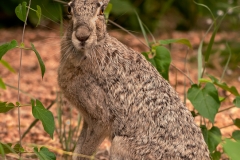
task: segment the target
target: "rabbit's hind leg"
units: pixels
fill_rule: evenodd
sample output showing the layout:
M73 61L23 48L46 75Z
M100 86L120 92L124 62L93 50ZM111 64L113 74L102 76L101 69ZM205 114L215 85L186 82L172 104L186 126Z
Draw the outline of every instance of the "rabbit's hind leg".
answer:
M132 156L129 145L127 144L129 143L127 138L126 137L116 136L115 136L112 141L110 152L110 160L132 160L136 158L133 157Z

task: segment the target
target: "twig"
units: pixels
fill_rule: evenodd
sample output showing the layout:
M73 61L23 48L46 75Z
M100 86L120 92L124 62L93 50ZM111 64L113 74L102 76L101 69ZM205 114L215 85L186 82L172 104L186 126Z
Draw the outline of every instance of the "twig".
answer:
M231 125L224 126L218 129L223 129L228 127L235 126L234 124L229 124Z
M68 3L64 1L58 0L53 0L53 1L61 3L67 5Z
M150 49L148 45L147 45L133 34L126 29L114 22L109 19L108 20L109 22L114 25L118 27L129 34L135 38L145 46L149 49Z
M232 106L222 110L218 111L218 113L220 113L233 108L236 107L234 105Z
M21 93L22 93L28 96L32 99L36 99L36 98L32 96L32 95L27 92L20 89L19 89ZM6 83L5 84L6 86L13 89L18 90L18 88L14 86L10 85Z
M28 128L23 134L21 138L22 140L26 135L35 125L39 120L40 119L35 119ZM52 102L47 108L48 111L56 102L56 100L52 101Z
M192 84L194 84L190 77L187 75L182 71L175 66L176 65L171 64L171 66L172 66L185 76L186 76L191 83Z
M18 95L17 97L19 103L20 100L20 83L21 73L22 61L22 57L23 49L20 49L20 59L18 79ZM28 13L29 15L29 9L31 5L31 0L29 0L29 7L28 7L26 15L24 24L23 28L22 37L22 42L21 40L22 44L24 41L25 31L27 23ZM20 105L18 105L18 123L19 135L19 139L20 137L19 142L20 146L22 146L21 132L21 128L20 124L21 126L20 115ZM19 156L21 160L21 152L19 152Z

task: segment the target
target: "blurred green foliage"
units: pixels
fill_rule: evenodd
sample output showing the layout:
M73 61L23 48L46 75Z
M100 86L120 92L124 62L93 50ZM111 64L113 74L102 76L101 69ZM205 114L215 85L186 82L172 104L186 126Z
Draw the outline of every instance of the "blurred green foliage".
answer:
M152 31L159 28L163 22L164 24L163 18L167 19L171 23L175 23L175 29L180 30L188 30L194 28L197 22L199 17L210 18L210 14L208 10L200 6L198 6L191 0L146 0L109 0L113 5L113 9L110 18L127 29L136 31L141 29L140 28L136 17L135 10L138 14L144 24ZM239 19L240 13L237 11L232 12L229 8L236 6L240 4L240 0L194 0L198 3L206 4L212 11L215 16L220 16L229 9L229 18L227 18L228 26L238 28L240 17ZM17 19L14 13L15 7L25 0L0 0L0 26L12 26L13 24L17 24L21 23ZM40 0L42 1L33 0L31 7L35 10L37 3L42 9L43 15L47 17L42 19L45 20L50 19L54 21L61 21L61 13L63 9L63 5L59 3L52 0ZM31 12L29 18L30 22L35 25L36 21L36 14ZM174 19L168 18L168 16L176 17ZM205 28L203 22L201 27ZM212 22L208 19L208 23ZM67 1L69 0L62 0Z
M23 23L16 17L14 10L15 11L16 6L21 3L25 1L25 2L29 2L26 0L12 0L4 1L6 0L1 0L0 3L0 27L3 26L11 26L21 24ZM35 0L32 0L31 7L32 8L36 10L38 4L42 9L42 14L44 15L42 18L42 20L50 20L50 19L57 22L61 20L62 14L62 4L57 3L52 0L43 0L39 1ZM36 23L37 25L38 19L35 12L30 10L29 17L30 24L34 25L35 27Z

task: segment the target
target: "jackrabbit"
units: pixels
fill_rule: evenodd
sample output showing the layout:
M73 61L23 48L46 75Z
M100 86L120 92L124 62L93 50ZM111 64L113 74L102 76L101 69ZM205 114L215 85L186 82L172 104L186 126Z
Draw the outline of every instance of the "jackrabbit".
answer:
M65 96L79 111L84 119L83 128L74 152L79 154L90 155L94 154L97 148L106 137L110 137L112 141L110 152L110 160L149 160L168 159L176 160L181 159L188 160L205 160L209 159L209 152L207 146L204 141L201 131L195 123L193 118L188 110L180 100L177 94L167 81L162 78L154 67L140 54L108 35L103 12L108 4L109 0L72 0L69 4L69 11L72 17L70 24L61 42L61 60L58 72L58 82L61 89ZM72 159L77 160L87 159L74 155Z

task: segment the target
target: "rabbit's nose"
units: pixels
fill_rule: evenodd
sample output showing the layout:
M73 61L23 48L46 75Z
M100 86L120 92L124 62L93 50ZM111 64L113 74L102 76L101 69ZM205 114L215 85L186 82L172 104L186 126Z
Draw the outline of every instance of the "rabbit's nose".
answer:
M78 40L82 42L84 42L89 38L90 34L90 32L88 28L84 26L80 26L82 27L78 27L78 29L76 31L75 35Z

